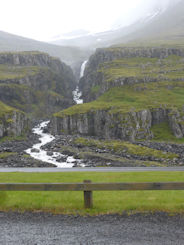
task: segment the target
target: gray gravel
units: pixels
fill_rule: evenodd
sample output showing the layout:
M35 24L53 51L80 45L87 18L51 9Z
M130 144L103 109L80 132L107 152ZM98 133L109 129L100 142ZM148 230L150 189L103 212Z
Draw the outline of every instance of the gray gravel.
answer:
M169 216L163 213L159 213L152 215L144 215L138 214L129 216L127 215L111 215L92 217L69 216L61 215L55 215L39 213L27 213L23 214L13 213L0 213L0 244L3 245L50 245L61 245L78 244L91 245L95 244L104 245L102 244L116 245L120 244L127 245L184 245L184 217L178 216Z

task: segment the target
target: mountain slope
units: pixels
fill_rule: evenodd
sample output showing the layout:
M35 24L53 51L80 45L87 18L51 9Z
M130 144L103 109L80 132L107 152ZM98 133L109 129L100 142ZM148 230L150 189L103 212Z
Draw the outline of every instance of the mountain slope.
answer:
M121 38L117 39L114 39L114 43L121 43L134 42L139 43L143 42L143 46L145 42L150 43L150 46L153 42L157 43L174 44L181 44L184 40L184 18L183 14L184 10L184 1L180 1L174 5L171 6L161 13L157 15L152 19L150 21L144 22L144 25L140 25L138 29L127 35L122 34ZM132 29L133 27L134 26L129 27Z
M0 31L0 52L13 51L38 51L45 52L51 55L51 56L58 57L67 64L72 65L76 63L81 62L86 59L86 55L89 53L85 50L81 50L80 48L72 47L63 47L55 45L26 38L15 35L10 34L2 31Z

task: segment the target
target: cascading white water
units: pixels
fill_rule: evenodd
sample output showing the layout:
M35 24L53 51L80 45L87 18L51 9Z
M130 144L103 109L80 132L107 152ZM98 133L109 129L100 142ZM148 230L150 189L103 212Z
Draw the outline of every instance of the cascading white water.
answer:
M33 133L38 135L42 137L39 138L40 142L40 143L33 145L33 147L26 150L25 152L35 159L45 162L53 164L60 168L71 168L74 166L74 162L78 161L79 165L81 161L79 160L74 159L71 155L67 157L65 162L59 162L56 160L62 157L66 157L66 156L58 152L53 152L51 156L50 157L47 153L47 151L41 149L41 147L54 140L55 138L55 137L47 133L43 133L45 126L46 128L49 122L50 121L46 121L41 123L32 129Z
M73 92L73 97L74 101L78 104L82 104L83 102L82 98L81 100L80 98L82 94L81 90L80 92L78 85L75 90ZM89 60L86 60L82 63L80 73L80 78L83 77L85 68L88 61Z
M84 76L84 72L86 67L86 65L88 61L89 60L86 60L82 63L80 73L80 78Z
M76 103L77 104L83 104L83 99L80 99L80 98L82 94L81 90L80 92L78 85L75 90L73 92L73 99Z

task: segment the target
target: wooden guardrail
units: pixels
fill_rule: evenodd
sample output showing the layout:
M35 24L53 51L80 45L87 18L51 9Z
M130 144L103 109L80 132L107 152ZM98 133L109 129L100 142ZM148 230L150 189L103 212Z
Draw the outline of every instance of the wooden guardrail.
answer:
M125 191L129 190L133 191L148 190L184 190L184 182L165 182L157 183L159 182L153 183L154 182L136 183L93 183L89 180L86 180L82 183L0 183L0 191L83 191L84 193L84 204L85 208L92 208L93 206L93 200L92 191Z

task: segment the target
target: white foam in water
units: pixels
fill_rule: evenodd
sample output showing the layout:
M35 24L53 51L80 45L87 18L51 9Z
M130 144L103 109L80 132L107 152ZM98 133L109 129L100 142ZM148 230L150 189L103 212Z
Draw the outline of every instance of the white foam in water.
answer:
M80 98L82 94L79 90L79 89L77 85L76 90L73 91L73 97L74 101L78 104L82 104L83 103L83 99L80 99Z
M58 152L53 152L53 155L51 156L47 155L47 153L46 151L41 149L41 147L55 139L55 137L50 134L46 133L43 132L44 128L48 125L49 121L46 121L41 123L40 124L32 129L33 133L38 135L42 137L39 138L40 142L40 143L33 145L33 147L26 150L25 152L35 159L45 162L53 164L60 168L71 168L74 166L74 162L76 162L76 160L75 158L71 156L67 157L66 161L64 162L59 162L55 160L60 157L64 157L66 156ZM38 150L38 152L32 152L33 148L34 149ZM77 160L79 163L80 161L81 160ZM81 166L83 166L82 164Z
M78 104L82 104L83 103L83 99L80 99L81 95L82 97L82 92L80 91L78 85L75 90L73 92L73 97L74 101ZM88 61L89 60L85 60L82 64L81 66L80 73L80 78L83 77L85 68Z

